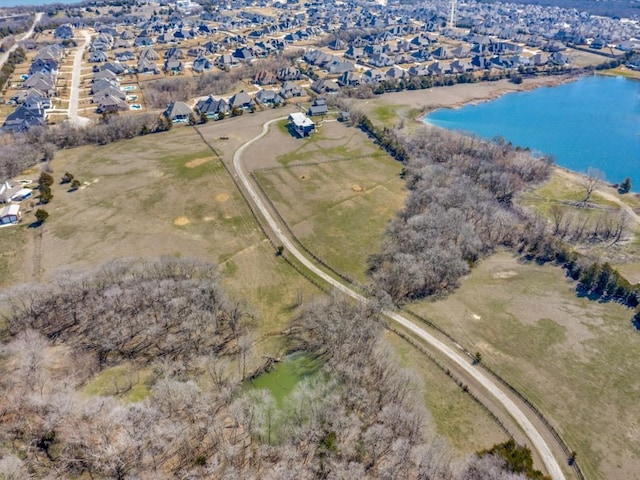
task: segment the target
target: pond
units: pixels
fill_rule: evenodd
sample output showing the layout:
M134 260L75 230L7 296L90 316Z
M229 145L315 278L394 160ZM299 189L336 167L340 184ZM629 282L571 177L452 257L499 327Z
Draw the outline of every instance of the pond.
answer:
M295 352L285 357L281 362L277 363L273 369L268 372L262 374L250 382L252 388L267 389L271 394L279 406L281 406L286 396L291 393L302 380L318 373L322 365L320 360L304 352Z

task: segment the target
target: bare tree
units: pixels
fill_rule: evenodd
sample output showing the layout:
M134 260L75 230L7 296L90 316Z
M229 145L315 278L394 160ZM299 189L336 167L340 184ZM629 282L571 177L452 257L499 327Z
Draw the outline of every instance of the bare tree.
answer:
M588 167L586 174L582 178L581 184L584 190L584 199L581 201L586 204L589 200L591 195L604 180L605 176L603 172L593 167Z

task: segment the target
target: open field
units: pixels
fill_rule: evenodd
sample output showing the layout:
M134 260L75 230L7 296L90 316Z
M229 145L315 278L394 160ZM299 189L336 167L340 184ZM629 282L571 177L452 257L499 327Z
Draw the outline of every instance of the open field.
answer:
M444 300L413 304L411 308L429 318L449 332L468 350L481 352L483 361L499 372L544 412L578 454L581 466L588 478L632 479L640 467L640 431L638 397L640 390L637 368L640 358L638 333L631 324L632 311L617 304L599 303L575 296L575 286L558 267L521 263L508 253L499 253L486 260L482 261L457 291Z
M298 149L287 156L287 167L256 171L255 176L267 195L298 238L317 256L337 270L360 282L365 282L366 258L378 250L386 224L402 206L404 195L403 182L399 176L403 166L375 147L360 130L334 122L323 126L331 126L331 130L324 130L325 137L319 135L308 140L301 140ZM309 158L322 160L322 152L348 150L351 146L359 152L368 151L367 155L355 155L339 161L309 165L299 165ZM274 128L263 141L273 143L284 134ZM254 148L261 149L260 141ZM334 157L327 155L324 159L329 160Z
M463 455L469 455L487 447L507 440L506 436L494 421L490 419L485 410L463 391L443 372L414 347L393 334L387 332L386 340L393 347L400 357L403 365L414 370L424 382L422 393L436 429L436 433L445 437L458 452Z
M100 147L83 147L59 152L52 164L56 180L68 170L84 184L77 192L68 192L66 186L56 184L52 187L54 198L45 208L51 215L41 228L28 228L34 214L29 214L18 227L0 229L0 242L5 248L0 263L3 286L17 282L53 278L55 271L64 268L95 266L113 258L166 255L199 258L219 264L224 284L232 298L246 298L259 322L256 331L257 335L283 328L294 313L299 297L306 301L321 293L274 254L222 164L192 128L183 127L164 134L151 135ZM40 171L35 167L27 177L36 178Z

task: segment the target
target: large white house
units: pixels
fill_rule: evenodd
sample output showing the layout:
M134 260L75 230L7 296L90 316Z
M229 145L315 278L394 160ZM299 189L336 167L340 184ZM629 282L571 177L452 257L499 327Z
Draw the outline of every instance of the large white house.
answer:
M297 135L301 137L305 137L309 135L315 131L315 123L304 114L299 112L294 112L289 115L289 123L290 127Z

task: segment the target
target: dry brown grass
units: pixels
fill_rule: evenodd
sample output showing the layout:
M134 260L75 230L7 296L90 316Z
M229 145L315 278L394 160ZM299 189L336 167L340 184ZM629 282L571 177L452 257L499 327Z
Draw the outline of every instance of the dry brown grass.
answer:
M559 267L522 263L507 253L499 253L480 263L464 281L459 289L444 300L416 304L411 307L450 332L468 350L481 352L486 363L496 369L539 407L558 429L570 446L578 452L578 458L587 478L633 479L640 468L640 422L640 407L635 399L640 391L637 369L640 357L638 332L631 324L632 311L617 304L596 302L576 296L574 283L567 279Z
M176 127L167 133L146 136L101 147L83 147L59 152L52 164L56 179L67 170L84 184L77 192L67 192L64 185L53 185L54 199L45 208L51 214L46 223L38 229L28 228L34 214L28 214L21 226L0 230L0 244L7 256L0 258L0 270L8 273L2 277L3 285L38 279L52 279L59 268L96 266L112 258L167 255L201 258L219 264L224 275L223 282L232 297L247 300L259 320L257 334L283 328L294 313L299 294L306 300L320 294L315 288L275 255L225 169L191 127ZM38 168L31 172L30 178L37 178Z

